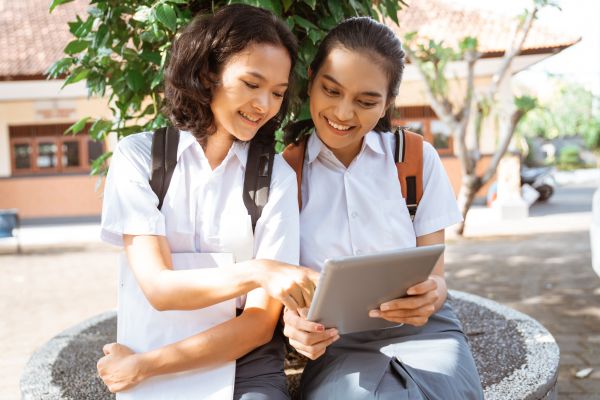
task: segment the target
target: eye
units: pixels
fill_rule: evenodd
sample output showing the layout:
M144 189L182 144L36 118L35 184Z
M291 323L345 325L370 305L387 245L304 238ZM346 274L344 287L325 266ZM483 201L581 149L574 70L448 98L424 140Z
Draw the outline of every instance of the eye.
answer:
M243 80L242 81L248 88L253 89L257 89L259 87L258 85L251 82L250 82Z
M366 108L370 108L374 107L377 103L376 102L360 101L359 99L358 103L363 107Z
M336 96L340 93L337 90L330 88L324 85L322 87L326 94L330 96Z
M283 93L273 92L273 96L275 96L277 98L282 99L284 97L285 93Z

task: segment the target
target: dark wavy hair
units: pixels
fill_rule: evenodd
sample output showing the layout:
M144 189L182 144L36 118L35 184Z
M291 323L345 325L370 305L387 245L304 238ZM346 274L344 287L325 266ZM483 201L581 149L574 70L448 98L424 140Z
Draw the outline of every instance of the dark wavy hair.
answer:
M213 15L205 14L196 16L174 42L168 64L165 71L165 113L175 127L192 132L202 144L206 143L206 138L215 132L214 117L210 107L213 96L213 89L220 83L213 81L210 77L219 75L224 64L233 56L252 44L269 44L281 46L287 50L291 61L289 88L293 87L293 72L297 57L297 40L286 24L269 11L256 7L240 4L224 6ZM286 115L290 97L288 88L284 97L280 111L260 129L255 137L268 143L273 143L275 131Z
M317 75L324 61L333 49L340 47L353 51L363 52L370 56L373 62L382 66L388 77L388 85L387 96L388 100L397 96L404 68L404 62L405 54L400 41L393 31L385 25L380 23L369 17L352 17L339 24L328 33L320 44L316 54L310 66L313 77ZM286 144L295 142L315 126L311 119L293 123L287 127L284 140ZM384 116L379 120L374 129L377 132L391 131L391 120L394 104L390 104Z

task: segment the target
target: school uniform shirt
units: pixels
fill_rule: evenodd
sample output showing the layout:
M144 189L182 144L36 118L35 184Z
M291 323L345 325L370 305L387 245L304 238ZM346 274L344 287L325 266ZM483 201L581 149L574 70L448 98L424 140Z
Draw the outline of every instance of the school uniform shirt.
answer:
M172 253L233 253L237 262L252 258L262 258L297 264L299 255L297 188L295 173L279 155L275 156L268 202L265 206L255 228L253 245L250 250L233 248L240 237L247 239L252 236L251 222L242 197L245 167L248 155L249 143L235 141L220 166L212 170L202 148L190 132L181 131L177 154L177 163L161 211L157 208L158 198L150 186L152 133L147 132L128 136L120 141L113 155L105 185L101 229L101 237L104 241L119 246L123 245L122 235L157 235L166 237Z
M368 254L395 248L416 247L416 237L429 234L459 222L462 218L444 168L435 149L425 141L423 145L423 194L413 222L411 219L399 184L394 157L394 134L370 132L365 137L360 151L347 169L314 133L308 139L302 184L303 208L300 215L300 264L320 271L326 259L341 256Z
M435 149L426 142L423 147L423 195L413 222L410 217L403 198L394 160L394 134L370 132L366 135L359 153L346 169L314 133L307 144L302 186L303 208L300 215L301 233L301 264L320 271L327 258L371 253L393 248L416 247L416 237L430 234L462 220L448 179ZM304 400L333 399L396 399L415 400L434 399L463 400L483 400L483 394L477 369L459 320L446 301L441 309L430 317L424 326L399 325L391 328L346 334L328 347L326 353L314 361L309 361L303 372L299 390Z

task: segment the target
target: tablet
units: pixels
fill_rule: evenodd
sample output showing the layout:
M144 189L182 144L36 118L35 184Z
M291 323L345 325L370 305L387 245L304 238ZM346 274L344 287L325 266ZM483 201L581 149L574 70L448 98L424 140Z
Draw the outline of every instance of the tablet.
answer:
M343 257L326 260L307 316L308 320L324 324L327 328L334 327L342 334L390 327L399 325L380 318L372 318L368 316L370 310L378 308L382 303L405 296L408 288L427 279L444 250L444 244L394 250L368 255Z

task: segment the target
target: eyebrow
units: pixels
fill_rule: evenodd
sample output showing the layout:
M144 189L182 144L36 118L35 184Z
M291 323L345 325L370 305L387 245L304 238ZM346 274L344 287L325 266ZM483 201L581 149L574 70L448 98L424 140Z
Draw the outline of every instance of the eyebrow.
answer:
M261 74L257 72L253 71L249 71L248 74L253 76L261 80L266 81L266 78ZM287 87L289 86L287 82L283 82L275 85L273 86L282 86Z
M378 92L368 91L364 91L366 92L361 92L361 95L364 95L372 97L383 98L382 94ZM323 74L323 78L328 80L338 85L343 87L343 85L330 75L326 74Z

